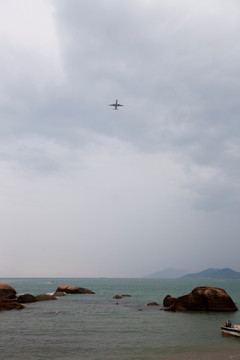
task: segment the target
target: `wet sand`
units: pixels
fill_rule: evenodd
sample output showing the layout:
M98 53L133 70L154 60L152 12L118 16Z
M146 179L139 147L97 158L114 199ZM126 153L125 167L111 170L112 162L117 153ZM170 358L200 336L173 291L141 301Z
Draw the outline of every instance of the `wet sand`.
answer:
M211 351L198 353L190 352L192 353L177 354L165 356L158 357L158 360L240 360L240 347L239 350L229 351L224 352L222 351ZM154 360L156 359L151 359Z

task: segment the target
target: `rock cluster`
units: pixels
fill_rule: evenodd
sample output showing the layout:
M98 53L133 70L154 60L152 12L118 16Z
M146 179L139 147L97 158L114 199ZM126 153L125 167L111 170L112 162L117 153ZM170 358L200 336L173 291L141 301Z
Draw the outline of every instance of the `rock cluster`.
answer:
M24 306L18 302L14 300L6 298L1 298L0 301L0 311L9 310L19 310L24 308Z
M164 299L163 304L167 311L220 311L234 311L239 310L229 295L222 289L214 287L195 287L190 294L184 295L177 298L172 297L171 295L167 295Z
M175 298L168 294L164 299L163 304L165 308L164 310L171 311L234 311L238 310L237 307L229 295L222 289L214 287L195 287L191 293ZM60 285L57 289L54 295L46 294L41 294L37 296L34 296L30 294L26 294L17 296L16 290L7 284L0 282L0 311L4 310L21 309L25 307L21 304L39 301L56 300L56 296L63 296L67 294L96 294L91 290L75 286L67 285ZM132 295L125 294L113 296L116 299L120 299L124 297L129 297ZM148 306L159 306L159 304L155 302L147 303Z
M125 297L131 297L131 295L127 294L123 294L121 295L117 294L112 298L117 299L121 299Z
M21 304L27 303L31 303L39 301L56 300L56 296L63 296L67 294L95 294L94 292L88 289L69 285L60 285L54 295L46 294L42 294L35 296L29 294L25 294L17 296L17 291L7 284L0 281L0 311L5 310L10 310L15 309L19 310L25 307Z

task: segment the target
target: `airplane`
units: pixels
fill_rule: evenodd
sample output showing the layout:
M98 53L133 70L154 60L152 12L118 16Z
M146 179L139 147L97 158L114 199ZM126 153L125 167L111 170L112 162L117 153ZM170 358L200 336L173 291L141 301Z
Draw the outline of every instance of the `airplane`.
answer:
M109 105L109 106L113 106L115 108L112 110L118 110L118 107L120 106L124 106L118 103L118 100L116 100L115 103Z

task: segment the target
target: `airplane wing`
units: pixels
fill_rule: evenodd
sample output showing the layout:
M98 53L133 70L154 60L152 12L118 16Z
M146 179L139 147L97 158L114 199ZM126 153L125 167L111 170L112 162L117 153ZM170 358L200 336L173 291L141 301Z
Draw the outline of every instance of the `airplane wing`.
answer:
M109 106L116 106L116 104L109 104Z
M119 106L123 106L125 105L119 104L116 105Z

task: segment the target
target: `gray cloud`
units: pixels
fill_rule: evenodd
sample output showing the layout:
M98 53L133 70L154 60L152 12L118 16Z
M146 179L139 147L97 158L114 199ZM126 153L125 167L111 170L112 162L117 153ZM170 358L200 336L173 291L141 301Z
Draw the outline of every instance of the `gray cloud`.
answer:
M236 0L134 1L87 1L63 0L43 2L24 0L24 5L12 0L7 4L0 4L5 19L0 26L0 42L2 50L0 57L0 112L1 120L0 171L4 185L2 196L7 204L4 233L14 243L20 233L31 249L31 239L36 236L38 243L43 237L52 249L59 246L58 255L60 259L67 250L56 239L67 240L76 253L84 251L87 259L92 258L91 266L85 261L80 271L77 255L68 274L139 275L174 265L186 267L186 247L193 255L193 263L188 266L229 266L223 253L231 255L223 239L232 228L230 243L238 237L239 187L239 76L240 50L238 38L240 6ZM200 254L210 242L212 249L202 264L194 254L197 246ZM118 112L108 106L117 98L125 105ZM221 253L214 257L213 252L218 240L222 245ZM50 272L52 257L47 255L43 244L43 253ZM33 225L28 227L29 235L20 224L22 220L25 225L28 217ZM17 224L18 231L7 231L10 220ZM125 259L127 264L126 273L120 268ZM40 259L32 248L32 255L40 264ZM131 262L137 249L139 260ZM46 230L35 234L35 230L45 226ZM23 256L25 263L31 263L27 256ZM110 260L104 250L109 248ZM23 273L27 270L22 262ZM26 208L20 216L21 207ZM18 15L12 10L15 5Z

